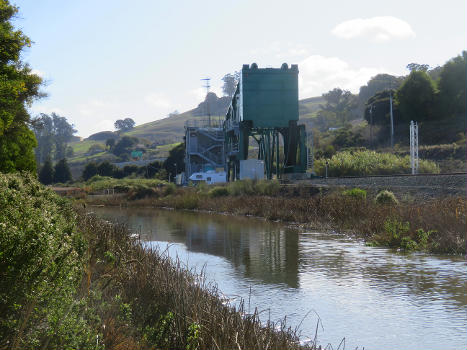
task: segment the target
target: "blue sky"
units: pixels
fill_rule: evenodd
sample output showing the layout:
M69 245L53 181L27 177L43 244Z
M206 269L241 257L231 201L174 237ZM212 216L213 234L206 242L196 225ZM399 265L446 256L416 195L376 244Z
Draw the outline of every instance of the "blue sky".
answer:
M136 0L132 1L104 0L96 1L23 0L14 2L21 10L15 22L35 43L22 57L48 82L44 89L49 95L31 107L32 114L57 112L75 125L80 136L87 136L97 131L112 130L114 120L130 117L140 124L162 118L174 110L182 112L197 106L205 94L200 78L210 77L213 91L220 94L223 75L241 69L242 64L256 62L261 67L279 67L283 62L299 64L300 74L300 98L317 96L337 86L354 92L372 76L384 72L399 75L406 74L406 64L414 62L437 66L466 49L466 0L426 1L390 1L386 2L361 0L347 1L219 1L162 1Z

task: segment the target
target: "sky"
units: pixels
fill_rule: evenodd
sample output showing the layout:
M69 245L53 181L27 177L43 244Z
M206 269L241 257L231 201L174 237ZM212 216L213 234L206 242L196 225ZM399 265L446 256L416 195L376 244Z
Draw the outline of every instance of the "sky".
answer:
M336 1L296 0L280 1L166 0L84 0L74 1L52 0L11 0L20 9L14 24L33 40L34 44L23 53L23 58L46 82L43 90L48 96L34 103L30 109L32 115L56 113L73 123L79 136L86 137L95 132L114 129L113 124L117 119L133 118L137 125L163 118L175 110L182 112L196 107L205 97L202 78L211 77L211 90L222 96L222 76L240 70L243 64L257 63L259 67L279 67L283 62L299 65L299 99L317 96L337 87L355 92L378 72L406 76L408 63L428 64L433 68L460 54L467 47L466 14L466 0L394 0L385 2L370 0Z

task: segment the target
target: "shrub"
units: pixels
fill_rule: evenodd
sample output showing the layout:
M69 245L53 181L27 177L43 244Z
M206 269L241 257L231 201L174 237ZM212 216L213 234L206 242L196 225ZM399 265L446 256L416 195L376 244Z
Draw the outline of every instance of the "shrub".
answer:
M273 196L278 194L280 190L280 185L279 181L275 180L261 180L256 183L256 190L258 194L264 195Z
M357 151L344 151L336 153L329 161L328 172L328 176L352 176L375 175L386 175L407 173L411 173L410 156L401 157L390 153L378 153L373 151L363 150ZM419 173L439 173L439 168L434 162L426 160L419 160ZM315 163L315 167L317 174L323 176L325 173L325 159L318 159Z
M223 186L217 186L210 189L208 193L210 197L215 197L228 196L229 194L229 192L227 188Z
M86 243L76 227L76 215L67 201L41 185L30 175L0 175L0 269L1 273L0 284L0 348L7 343L9 348L41 348L54 349L65 348L90 348L95 346L96 336L83 318L85 312L82 301L75 298L82 274L82 267L85 261Z
M400 247L404 237L408 236L407 235L410 229L410 224L407 222L403 222L396 219L389 219L384 222L384 228L385 232L388 236L388 245L392 247ZM407 239L405 238L403 243L408 244Z
M375 198L375 203L380 204L398 204L398 201L395 196L393 192L386 190L382 190L384 191L379 192Z
M176 185L173 183L169 183L169 184L165 186L164 191L164 196L167 196L175 193L176 191Z
M367 191L359 188L354 188L349 190L343 191L343 195L360 200L365 200L367 196Z

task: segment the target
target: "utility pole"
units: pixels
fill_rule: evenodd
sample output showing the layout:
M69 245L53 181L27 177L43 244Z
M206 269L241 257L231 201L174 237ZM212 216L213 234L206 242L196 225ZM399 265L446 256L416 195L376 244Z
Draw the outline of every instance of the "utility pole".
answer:
M208 118L208 126L211 127L211 116L210 111L208 98L210 87L210 78L203 78L205 79L201 79L201 80L206 82L204 86L203 84L204 89L205 87L207 92L206 97L206 102Z
M392 91L390 91L390 113L391 131L391 136L390 140L391 148L395 147L394 146L394 129L393 112L393 108L392 95Z

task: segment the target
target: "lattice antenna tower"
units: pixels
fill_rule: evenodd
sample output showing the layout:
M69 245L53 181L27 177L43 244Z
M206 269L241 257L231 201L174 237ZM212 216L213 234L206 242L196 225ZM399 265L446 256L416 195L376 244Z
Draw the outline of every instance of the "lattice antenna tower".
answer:
M419 165L418 148L418 126L417 122L411 121L410 124L410 154L411 162L412 174L417 174L418 172Z
M206 106L208 118L208 125L210 128L211 124L211 118L209 102L208 98L207 98L210 91L210 79L208 76L207 78L200 79L205 82L205 86L204 84L203 87L206 88Z

